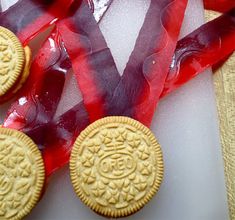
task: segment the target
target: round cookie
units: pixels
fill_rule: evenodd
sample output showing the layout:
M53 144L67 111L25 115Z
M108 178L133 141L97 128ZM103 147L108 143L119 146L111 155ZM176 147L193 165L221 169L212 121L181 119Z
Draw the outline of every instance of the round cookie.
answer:
M4 128L0 128L0 219L7 219L16 220L21 219L28 214L37 203L41 195L42 189L44 185L45 174L43 160L40 152L37 147L31 139L27 136L21 132L12 129Z
M0 96L2 96L7 93L16 82L20 76L22 71L24 67L25 59L24 49L21 44L17 37L9 30L5 28L0 26Z
M124 117L118 117L106 117L95 122L86 128L77 139L73 148L70 160L70 170L71 180L76 193L81 200L88 206L97 213L105 216L114 218L123 217L130 215L142 208L154 195L158 190L162 181L163 175L163 160L160 146L151 131L139 122L130 118Z

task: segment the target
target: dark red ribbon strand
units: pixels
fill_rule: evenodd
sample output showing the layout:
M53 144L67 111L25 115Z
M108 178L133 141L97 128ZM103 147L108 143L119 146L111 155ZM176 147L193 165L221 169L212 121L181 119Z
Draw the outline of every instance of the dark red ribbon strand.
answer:
M131 55L121 80L118 86L114 91L112 100L110 103L107 115L122 115L132 117L148 126L150 125L160 95L162 91L169 67L177 42L179 33L184 16L185 8L186 10L187 1L177 0L179 1L160 0L162 1L152 1L142 28L138 37L134 50Z
M235 8L235 1L233 0L204 0L204 7L209 10L212 10L220 12L226 12L233 8L234 6Z
M45 143L43 150L42 148L42 153L44 160L46 176L50 176L54 171L68 163L70 156L71 150L74 143L80 132L88 126L90 122L89 117L86 110L83 102L81 102L74 107L55 119L48 124L47 129Z
M89 117L91 121L97 120L105 115L105 103L108 103L112 94L120 79L120 76L118 72L111 53L95 20L87 5L86 1L83 1L79 9L71 16L58 22L57 26L65 45L67 51L72 62L73 69L80 88L82 92L85 106L89 114Z
M19 96L18 100L12 105L4 122L4 127L14 128L27 134L39 145L44 143L43 139L45 132L44 127L53 117L57 108L63 89L65 80L65 76L70 68L71 64L60 38L60 37L55 30L46 41L43 46L39 51L31 67L31 74Z
M86 35L89 25L84 25L86 16L76 20L76 23L73 23L71 18L65 19L58 23L58 27L72 62L74 71L84 98L84 103L89 114L91 122L107 115L124 115L133 117L141 121L146 124L150 124L151 118L154 112L157 101L157 93L160 95L171 59L174 51L182 21L184 16L184 12L187 4L187 0L181 1L166 0L156 1L152 0L143 28L133 54L144 54L144 58L154 52L156 56L154 61L158 69L160 66L162 71L148 67L148 73L143 73L142 69L136 70L136 65L141 65L141 62L137 61L136 64L131 63L127 67L124 76L117 87L114 79L110 81L115 76L119 81L120 77L114 65L113 65L114 74L107 73L99 67L98 63L105 61L104 63L108 63L106 57L103 58L100 53L105 45L97 45L97 41L92 40L92 36ZM142 40L150 33L146 31L146 27L150 31L152 39L144 42ZM87 5L83 2L80 13L75 14L74 17L81 15ZM84 56L77 56L77 53L81 54L81 50ZM145 47L148 51L139 51ZM133 62L139 56L134 55ZM144 100L147 101L143 104L138 104ZM173 19L173 16L175 12L176 19ZM146 117L146 108L149 117ZM80 46L76 49L75 44ZM108 59L112 62L110 55ZM134 109L134 113L129 112ZM131 67L134 71L130 71ZM95 31L90 32L95 34ZM151 92L149 86L150 82ZM156 81L158 84L156 87Z
M51 25L57 20L64 17L67 13L68 10L73 2L73 0L20 0L15 4L7 10L1 13L0 14L0 26L6 27L17 35L23 44L24 46L28 44L29 40L30 40L37 34L44 29Z
M235 8L230 11L226 13L214 20L205 24L182 39L178 42L170 69L167 79L165 83L164 89L161 95L162 97L171 92L197 75L207 68L219 62L225 58L232 53L235 49Z

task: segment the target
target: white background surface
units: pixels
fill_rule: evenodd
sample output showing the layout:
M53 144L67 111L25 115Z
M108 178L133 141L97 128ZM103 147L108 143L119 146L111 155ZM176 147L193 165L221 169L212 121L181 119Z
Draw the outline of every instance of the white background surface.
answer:
M215 103L211 72L207 71L174 93L162 100L155 115L152 128L162 146L165 164L165 175L163 183L159 192L143 209L136 214L126 219L167 220L224 220L228 219L228 211L226 197L221 149L219 142L219 136ZM139 30L143 22L144 16L148 8L149 0L114 0L113 4L101 23L100 26L111 49L120 72L122 72L134 45ZM79 220L104 219L91 211L77 199L71 185L67 166L52 176L52 178L43 199L26 219L29 220ZM190 0L181 35L185 35L203 23L203 12L201 0ZM66 88L64 94L64 99L60 106L57 114L60 114L70 107L80 99L73 77L69 74ZM3 119L5 110L8 106L0 106L0 118ZM2 0L4 7L16 0Z

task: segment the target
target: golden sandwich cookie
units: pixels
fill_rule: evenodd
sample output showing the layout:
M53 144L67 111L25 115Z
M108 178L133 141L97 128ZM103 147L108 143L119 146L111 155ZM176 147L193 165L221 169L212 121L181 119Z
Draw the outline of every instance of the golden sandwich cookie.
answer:
M72 183L76 193L81 200L94 211L104 216L113 218L124 217L134 213L143 207L154 195L159 189L163 176L163 160L160 146L151 131L139 122L127 117L107 117L93 123L84 130L77 139L73 148L70 160L70 171Z
M37 146L29 137L21 132L14 130L6 128L0 128L0 219L7 219L16 220L21 219L29 213L37 203L40 198L44 183L45 176L43 160Z
M11 97L20 89L27 78L29 73L31 54L30 48L28 47L23 48L21 43L16 36L12 32L5 28L0 26L0 103Z

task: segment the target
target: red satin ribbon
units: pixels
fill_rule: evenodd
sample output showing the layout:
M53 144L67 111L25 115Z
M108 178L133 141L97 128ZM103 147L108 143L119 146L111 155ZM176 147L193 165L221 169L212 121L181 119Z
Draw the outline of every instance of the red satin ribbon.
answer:
M116 84L110 81L110 74L106 70L110 65L114 73L112 77L118 76L112 60L107 55L104 51L105 45L99 45L95 38L96 31L89 32L89 22L83 14L87 7L84 1L81 6L81 13L79 11L72 16L60 21L57 25L71 60L75 74L83 96L85 106L88 112L91 122L107 115L124 115L134 118L149 126L164 84L177 41L185 10L187 4L187 0L159 0L161 1L152 0L151 4L134 50L123 76L114 91L113 90ZM150 34L153 40L143 42L144 38ZM98 66L101 61L105 70L93 68ZM148 57L144 65L144 69L142 69L142 63L140 59L145 59ZM136 56L137 51L145 56ZM151 34L147 32L146 29L151 30Z
M120 77L116 67L110 51L107 46L102 34L93 17L85 1L84 0L79 9L69 17L58 22L57 26L59 33L60 33L67 51L71 60L73 69L80 88L83 94L85 106L89 114L90 120L93 121L106 115L104 106L108 103L113 91L119 82Z
M60 18L62 18L67 14L68 10L73 2L73 0L49 0L51 1L43 0L20 0L15 4L7 10L1 13L0 14L0 26L6 27L17 35L21 41L24 46L27 45L30 40L41 31L47 28L54 23Z
M31 73L19 96L18 100L14 102L10 109L9 109L7 117L4 123L5 127L13 128L21 131L29 135L38 145L43 144L44 130L45 125L53 118L59 102L63 89L66 75L71 66L69 59L59 36L55 29L39 51L31 66Z
M214 20L205 24L182 39L178 42L167 79L165 83L164 89L160 97L162 97L171 92L197 75L202 72L207 68L216 64L223 60L235 50L235 29L235 8L230 11L226 13Z

